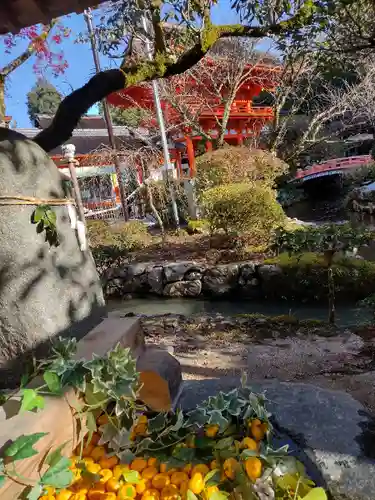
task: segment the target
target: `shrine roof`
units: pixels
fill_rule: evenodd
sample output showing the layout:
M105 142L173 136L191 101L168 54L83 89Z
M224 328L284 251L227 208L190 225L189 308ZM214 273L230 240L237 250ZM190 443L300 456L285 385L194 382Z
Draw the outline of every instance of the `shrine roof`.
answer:
M40 23L46 23L57 17L72 13L81 13L85 9L89 7L95 7L104 2L106 0L67 0L63 1L59 0L0 0L0 35L8 33L17 33L23 28Z

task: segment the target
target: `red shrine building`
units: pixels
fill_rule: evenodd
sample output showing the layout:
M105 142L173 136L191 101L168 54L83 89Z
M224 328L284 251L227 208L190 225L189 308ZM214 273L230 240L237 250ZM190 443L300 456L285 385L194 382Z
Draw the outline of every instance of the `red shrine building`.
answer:
M274 64L257 63L253 65L248 64L244 71L246 76L241 85L230 108L229 118L226 128L224 139L228 144L241 145L245 139L258 136L267 122L273 118L273 107L253 105L253 98L258 96L263 91L273 91L277 85L279 75L282 67ZM161 99L161 104L166 121L175 125L175 130L169 134L170 150L171 159L177 168L178 173L182 178L183 174L182 164L187 162L189 178L195 177L195 158L198 145L202 143L202 136L196 135L191 128L182 126L183 118L172 105ZM212 143L220 133L218 125L222 122L225 109L225 90L223 86L222 96L207 97L207 106L203 106L194 97L190 97L187 106L194 116L199 111L198 118L200 128L212 139L205 142L206 151L212 150ZM137 106L151 111L155 111L153 94L151 86L138 85L108 95L108 101L112 106L126 108ZM186 87L197 85L193 78L186 81L186 76L182 85L184 89L183 95L188 95ZM204 63L209 65L214 63L208 59ZM178 80L175 90L179 92ZM211 82L207 82L207 87Z

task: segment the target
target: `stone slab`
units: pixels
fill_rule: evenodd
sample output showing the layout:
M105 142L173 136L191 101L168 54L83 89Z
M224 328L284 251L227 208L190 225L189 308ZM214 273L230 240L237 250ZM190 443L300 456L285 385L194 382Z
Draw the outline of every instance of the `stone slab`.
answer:
M316 468L323 482L322 486L328 488L333 500L373 500L375 496L375 430L373 418L365 411L364 407L347 393L319 388L308 384L286 383L275 381L263 381L251 383L255 392L265 392L268 399L267 406L274 416L276 425L304 454L312 464L305 464ZM220 391L229 391L240 383L235 377L194 381L185 381L180 403L182 408L188 409Z

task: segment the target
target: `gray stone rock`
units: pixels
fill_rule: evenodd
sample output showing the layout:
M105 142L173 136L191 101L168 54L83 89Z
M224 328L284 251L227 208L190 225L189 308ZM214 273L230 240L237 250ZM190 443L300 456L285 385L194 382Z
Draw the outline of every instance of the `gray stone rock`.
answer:
M200 295L202 288L202 284L200 280L195 280L193 281L180 281L172 283L168 283L164 288L163 295L173 297L184 297L182 296L191 297L196 297Z
M50 339L59 335L82 337L105 317L104 302L100 281L90 251L81 251L76 232L71 226L67 207L63 205L54 207L61 244L56 249L45 242L44 234L37 234L35 225L30 223L35 205L8 205L0 207L0 232L1 236L0 259L0 388L13 387L23 372L25 358L29 358L32 351L41 356L49 349ZM60 173L50 158L38 145L21 134L11 130L0 129L0 195L36 197L40 199L63 198L65 194Z
M128 265L127 268L127 276L129 280L146 272L146 269L149 267L150 263L145 262L147 263L142 262L144 263L133 263Z
M202 273L199 271L189 271L185 274L184 279L186 281L202 280Z
M280 266L272 264L266 264L264 265L260 265L258 268L258 273L262 280L269 280L273 278L275 276L279 276L283 274L283 272Z
M154 267L150 270L148 271L147 276L147 281L150 287L151 292L158 294L162 294L163 290L163 268L160 266L156 267Z
M239 272L240 278L246 282L250 280L255 277L256 271L256 264L251 262L250 262L240 266Z
M373 500L375 488L375 441L373 420L367 413L362 405L346 393L328 390L305 384L285 383L274 381L253 382L252 386L255 392L265 392L268 400L267 406L274 416L277 427L297 446L296 454L305 459L307 470L315 472L322 482L321 486L326 487L331 494L333 500ZM180 405L185 409L192 408L198 403L221 390L227 391L235 387L240 382L232 378L224 378L199 381L185 381Z
M218 296L227 294L235 290L238 284L239 264L229 264L227 265L221 265L208 269L205 273L203 277L203 290L204 292L214 296Z
M197 269L195 262L189 261L180 261L182 262L169 263L164 266L164 271L165 281L168 283L175 282L183 280L185 275L189 270L193 271Z

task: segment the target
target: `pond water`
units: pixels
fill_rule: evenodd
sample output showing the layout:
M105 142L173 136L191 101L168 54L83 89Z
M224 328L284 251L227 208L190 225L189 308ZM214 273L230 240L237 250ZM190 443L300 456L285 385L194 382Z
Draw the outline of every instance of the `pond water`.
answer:
M145 299L132 299L127 301L115 300L108 300L107 305L108 311L120 311L124 313L133 313L138 315L142 315L179 314L188 316L198 314L221 314L225 316L244 314L261 314L274 316L291 314L295 316L299 319L312 319L327 320L327 308L322 305L306 305L295 303L290 303L282 301L278 302L243 300L214 300L179 298L149 298ZM337 324L344 327L349 327L359 323L370 321L371 317L370 311L360 310L355 304L342 306L337 308Z

